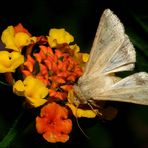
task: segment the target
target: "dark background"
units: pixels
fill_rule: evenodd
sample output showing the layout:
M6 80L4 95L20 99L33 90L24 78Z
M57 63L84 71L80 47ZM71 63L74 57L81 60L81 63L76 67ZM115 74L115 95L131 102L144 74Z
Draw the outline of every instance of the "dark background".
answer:
M101 15L105 8L109 8L118 16L125 27L126 32L136 48L137 60L134 72L144 71L148 71L148 10L148 6L144 0L137 1L123 0L71 0L26 0L18 1L15 0L11 1L4 1L0 6L0 33L9 25L17 25L20 21L27 30L33 35L47 35L50 28L64 28L75 37L75 42L81 47L81 51L88 52L90 50L98 24ZM124 103L111 102L118 110L118 115L113 121L104 121L97 119L80 119L79 124L89 138L89 139L84 136L78 127L75 118L74 120L74 124L70 139L67 143L63 144L59 143L53 144L48 143L43 139L41 135L37 134L34 128L34 120L37 114L32 111L26 111L24 119L21 119L21 125L18 126L17 136L16 140L11 143L10 147L52 147L56 148L60 147L72 147L99 148L123 148L127 147L148 148L148 108L147 106ZM4 137L21 111L22 109L20 98L12 94L11 89L0 85L0 101L1 99L0 108L0 141Z

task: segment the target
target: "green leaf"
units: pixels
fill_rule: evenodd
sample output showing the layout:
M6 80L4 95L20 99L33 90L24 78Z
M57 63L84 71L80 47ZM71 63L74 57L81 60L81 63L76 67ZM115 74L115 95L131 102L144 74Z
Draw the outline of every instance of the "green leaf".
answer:
M2 140L0 143L0 148L3 147L9 147L10 145L14 140L18 133L17 128L18 125L20 120L23 115L24 112L21 112L20 114L14 122L12 126L6 135Z

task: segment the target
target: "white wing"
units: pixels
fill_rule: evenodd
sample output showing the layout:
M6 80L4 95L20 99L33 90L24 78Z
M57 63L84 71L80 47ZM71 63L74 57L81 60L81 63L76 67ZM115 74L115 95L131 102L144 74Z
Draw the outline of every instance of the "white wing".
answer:
M118 18L111 10L107 9L106 9L101 17L100 22L98 27L93 45L90 53L90 57L83 74L81 78L80 77L79 82L82 81L84 82L87 78L93 75L95 75L99 76L101 73L106 74L121 71L128 70L132 70L134 66L135 60L135 51L133 46L128 37L125 33L124 28L122 24Z
M80 103L87 103L88 100L94 100L98 101L103 100L119 101L126 102L148 105L148 74L143 72L132 75L127 77L123 79L119 79L111 73L122 71L134 69L135 57L135 51L133 46L128 37L125 33L124 28L122 24L119 20L116 15L115 15L107 8L103 13L97 31L96 35L90 54L90 58L87 64L83 75L79 78L78 82L78 86L75 86L74 89L79 99Z
M91 92L89 95L90 98L93 98L93 100L105 100L116 101L127 102L139 104L148 105L148 73L144 72L140 72L127 77L119 81L113 85L109 87L107 89L100 93L97 89L97 88L91 91Z

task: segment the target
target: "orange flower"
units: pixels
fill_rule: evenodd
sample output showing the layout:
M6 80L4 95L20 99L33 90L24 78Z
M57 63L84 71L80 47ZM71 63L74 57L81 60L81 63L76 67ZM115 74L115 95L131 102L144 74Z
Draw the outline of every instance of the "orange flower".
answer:
M61 88L66 91L68 92L69 91L73 88L73 85L64 85L59 88Z
M19 24L14 27L15 33L22 32L23 32L29 35L30 37L31 35L27 29L26 30L20 22Z
M62 46L55 49L42 45L40 45L39 48L40 48L39 52L37 52L33 53L34 58L31 59L28 55L27 59L24 64L24 68L22 71L22 72L25 76L32 75L38 79L40 79L49 89L50 94L48 95L51 97L57 98L62 100L66 100L68 92L72 87L67 85L72 84L77 80L78 76L79 78L82 74L82 68L80 67L80 63L83 63L82 59L78 59L73 56L75 55L71 53L72 49L68 48L65 50L63 50L64 47ZM37 67L39 69L36 71Z
M35 60L29 55L27 55L27 61L24 62L24 66L26 66L30 72L33 72L33 68L35 63Z
M68 110L64 107L60 106L60 105L53 102L48 104L41 109L40 117L36 117L36 128L38 133L43 134L43 136L47 141L52 143L61 142L65 142L69 139L69 135L67 135L71 132L72 128L72 122L69 118L68 120Z

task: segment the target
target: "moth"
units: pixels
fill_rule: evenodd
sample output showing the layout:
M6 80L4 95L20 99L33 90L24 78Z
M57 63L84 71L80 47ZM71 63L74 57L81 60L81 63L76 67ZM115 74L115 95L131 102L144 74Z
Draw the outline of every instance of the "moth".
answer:
M144 72L139 72L126 77L122 79L116 76L115 77L115 73L123 71L128 71L133 70L136 60L136 54L135 49L128 36L125 32L124 27L117 16L109 9L105 9L101 17L97 30L93 45L90 52L90 56L89 60L86 64L83 75L78 79L78 83L74 87L74 91L76 95L76 100L73 102L78 105L81 104L89 104L87 103L93 104L98 101L115 101L132 103L144 105L148 105L148 73Z

